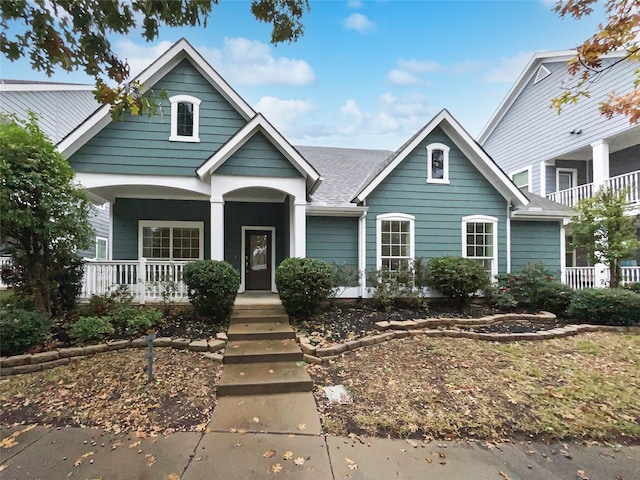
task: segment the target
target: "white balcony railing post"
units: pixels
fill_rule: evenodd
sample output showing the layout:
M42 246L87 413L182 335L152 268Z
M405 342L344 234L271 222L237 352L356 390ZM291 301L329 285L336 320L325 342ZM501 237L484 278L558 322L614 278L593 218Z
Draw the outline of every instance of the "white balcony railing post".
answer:
M147 262L146 258L142 257L138 261L137 284L138 301L141 305L146 303L146 278Z

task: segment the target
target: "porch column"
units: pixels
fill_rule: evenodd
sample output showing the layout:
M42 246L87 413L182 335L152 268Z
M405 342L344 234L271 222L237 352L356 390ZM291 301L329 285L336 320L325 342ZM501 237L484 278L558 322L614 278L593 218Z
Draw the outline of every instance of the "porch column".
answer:
M300 201L296 199L293 206L293 223L294 237L293 248L291 249L292 257L304 258L306 255L306 201Z
M224 260L224 201L221 199L217 199L211 198L210 203L210 243L211 241L210 250L211 259L216 260Z
M592 149L593 167L593 175L594 191L601 187L609 177L609 145L604 139L591 144Z

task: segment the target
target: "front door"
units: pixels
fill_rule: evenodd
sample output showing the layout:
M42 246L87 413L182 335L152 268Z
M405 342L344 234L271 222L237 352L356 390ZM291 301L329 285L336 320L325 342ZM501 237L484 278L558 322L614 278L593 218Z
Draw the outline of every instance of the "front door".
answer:
M272 262L272 231L268 230L245 230L245 290L271 290Z

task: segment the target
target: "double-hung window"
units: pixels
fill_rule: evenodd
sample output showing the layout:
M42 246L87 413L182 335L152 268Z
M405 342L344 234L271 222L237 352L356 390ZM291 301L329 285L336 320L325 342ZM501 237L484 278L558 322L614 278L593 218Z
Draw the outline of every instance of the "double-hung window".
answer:
M203 259L203 222L171 222L139 221L139 228L140 243L139 250L140 256L149 259L180 260Z
M177 95L170 97L171 109L171 130L170 141L199 142L199 111L201 102L198 98L187 95Z
M449 154L450 148L443 144L435 143L427 146L427 183L449 183Z
M522 170L518 171L511 174L511 178L514 184L520 189L526 188L528 192L532 190L531 185L531 165Z
M95 260L108 260L108 239L101 237L96 237L96 245Z
M414 217L410 215L398 213L386 214L377 216L377 268L393 272L399 271L410 267L414 256L415 247L414 240L415 235L414 230Z
M462 255L463 257L475 260L482 264L486 271L489 272L492 278L498 274L497 255L497 233L498 219L494 217L479 215L464 217L462 220Z

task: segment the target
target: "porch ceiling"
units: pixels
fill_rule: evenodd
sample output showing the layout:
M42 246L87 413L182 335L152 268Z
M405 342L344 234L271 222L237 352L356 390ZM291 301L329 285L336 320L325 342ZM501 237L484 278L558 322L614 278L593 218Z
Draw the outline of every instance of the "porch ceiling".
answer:
M605 139L609 144L609 151L612 153L625 149L638 144L638 140L640 137L640 124L623 132ZM580 148L555 157L560 160L578 160L587 161L592 159L592 147L588 144Z

